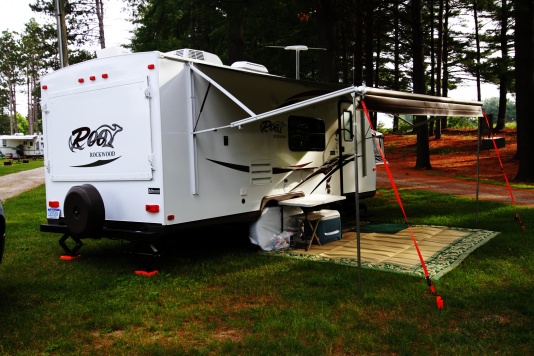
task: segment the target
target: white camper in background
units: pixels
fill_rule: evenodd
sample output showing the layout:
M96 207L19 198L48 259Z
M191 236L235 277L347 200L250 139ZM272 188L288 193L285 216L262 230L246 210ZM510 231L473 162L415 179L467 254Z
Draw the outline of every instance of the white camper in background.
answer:
M113 55L69 66L41 78L43 122L45 138L45 169L47 224L41 225L41 231L63 233L60 244L69 252L63 241L70 236L74 239L108 237L134 240L158 237L185 227L232 221L255 221L265 207L293 197L320 194L342 195L354 201L356 191L361 198L374 196L376 187L375 154L371 128L357 104L368 94L367 107L371 110L399 113L412 112L414 105L446 116L451 107L473 113L481 104L455 102L376 89L301 81L272 75L263 66L246 62L225 66L214 54L187 49L166 53L150 52ZM354 167L356 147L358 168Z
M42 157L44 154L44 136L41 134L37 134L27 135L20 133L12 135L0 135L0 153L4 156L10 155L14 158L20 158L17 150L20 145L23 151L22 156L31 157Z

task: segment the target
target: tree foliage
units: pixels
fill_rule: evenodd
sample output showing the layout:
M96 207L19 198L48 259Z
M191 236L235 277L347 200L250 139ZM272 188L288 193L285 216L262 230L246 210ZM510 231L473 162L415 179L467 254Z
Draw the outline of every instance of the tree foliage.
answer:
M483 105L485 111L486 111L487 115L491 115L492 117L497 118L499 113L499 101L500 101L499 97L493 97L488 99L484 100ZM512 122L516 120L516 102L510 99L506 99L506 122Z
M164 52L182 48L200 49L216 54L227 64L242 60L262 63L274 74L295 78L295 52L282 49L289 45L305 45L313 49L300 53L299 77L303 79L345 83L444 96L452 89L480 73L481 80L501 86L498 116L511 117L505 95L516 91L514 53L517 12L517 3L507 0L289 0L210 0L123 0L136 27L129 47L134 51L158 50ZM0 115L15 117L16 105L13 94L21 88L30 94L29 130L37 130L40 117L37 102L39 77L44 72L59 68L54 0L34 0L30 6L34 11L49 15L50 20L46 25L28 24L23 34L4 34L2 47L14 46L14 58L6 58L0 65ZM64 8L70 65L93 57L88 49L93 46L106 47L103 29L105 0L61 0ZM428 130L420 136L421 166L430 167L427 155ZM435 129L429 130L438 138L447 123L445 119L438 119ZM480 45L480 53L475 51L475 4ZM415 33L414 4L420 11L420 25Z

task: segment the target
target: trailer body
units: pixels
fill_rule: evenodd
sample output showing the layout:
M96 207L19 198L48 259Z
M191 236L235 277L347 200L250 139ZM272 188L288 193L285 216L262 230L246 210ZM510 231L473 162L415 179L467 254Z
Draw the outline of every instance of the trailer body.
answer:
M234 221L253 221L259 217L263 208L284 199L317 193L343 195L353 200L356 191L361 198L374 196L376 189L375 152L372 130L350 93L334 94L346 86L301 81L270 75L263 66L245 62L225 67L215 55L195 50L181 50L168 53L154 52L133 53L99 58L67 67L44 76L41 80L44 142L47 223L41 225L41 231L58 232L81 238L117 237L131 239L170 235L183 228Z
M0 154L3 156L10 156L13 158L23 158L20 156L33 157L44 157L44 136L41 134L36 134L28 135L19 133L12 135L0 135Z

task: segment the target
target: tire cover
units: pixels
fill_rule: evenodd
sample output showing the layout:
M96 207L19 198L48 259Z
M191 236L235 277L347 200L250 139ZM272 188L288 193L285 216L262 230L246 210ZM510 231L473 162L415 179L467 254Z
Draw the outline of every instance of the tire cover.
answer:
M64 204L64 213L65 221L71 234L76 237L82 238L95 237L99 237L104 225L105 217L105 207L101 196L97 189L92 185L88 184L84 184L80 186L72 186L67 195Z

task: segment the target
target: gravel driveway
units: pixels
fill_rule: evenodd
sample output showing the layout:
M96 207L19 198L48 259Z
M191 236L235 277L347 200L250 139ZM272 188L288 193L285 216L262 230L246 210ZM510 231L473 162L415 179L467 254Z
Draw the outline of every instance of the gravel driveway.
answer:
M3 201L14 196L45 183L44 175L45 173L44 167L40 167L32 170L28 170L16 173L0 176L0 201Z

